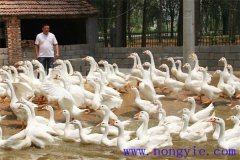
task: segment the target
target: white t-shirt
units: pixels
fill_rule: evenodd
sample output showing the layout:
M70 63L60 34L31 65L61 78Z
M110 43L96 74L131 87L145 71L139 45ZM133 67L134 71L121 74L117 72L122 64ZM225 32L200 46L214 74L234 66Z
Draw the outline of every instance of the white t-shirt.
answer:
M56 39L55 35L49 32L46 36L44 33L39 33L36 37L35 44L39 46L39 53L38 57L54 57L54 50L53 45L59 44L58 43Z

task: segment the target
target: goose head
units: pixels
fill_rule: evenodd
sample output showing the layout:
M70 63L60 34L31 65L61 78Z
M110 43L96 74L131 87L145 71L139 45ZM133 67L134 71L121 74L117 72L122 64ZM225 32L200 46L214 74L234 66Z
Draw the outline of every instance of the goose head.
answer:
M56 61L52 64L55 64L60 65L64 63L64 61L60 59L56 59L58 60L54 60Z
M98 64L102 64L103 65L104 60L100 60L98 63Z
M182 110L183 114L190 115L190 110L187 108L183 108Z
M113 67L117 67L119 66L115 63L113 63L112 65Z
M228 64L227 67L227 69L232 70L232 68L233 70L232 65Z
M239 121L239 119L235 116L231 116L229 117L225 120L230 120L234 122Z
M235 106L230 109L234 110L240 110L240 105L235 105Z
M126 58L130 58L134 59L135 57L131 54Z
M33 65L36 65L40 63L38 60L34 59L31 61Z
M144 62L142 65L146 67L148 67L152 65L148 62Z
M135 57L139 56L137 55L139 54L135 52L130 54L133 55Z
M174 63L174 61L173 57L171 57L167 58L167 61L171 61L169 62Z
M2 69L6 71L9 70L9 66L4 65L3 67L2 65Z
M62 110L62 112L65 117L70 115L69 111L67 110Z
M15 70L17 68L15 67L11 65L12 66L9 66L10 71L11 70Z
M156 99L153 101L153 104L159 106L157 107L162 108L162 104L160 100Z
M149 116L147 112L145 111L140 111L140 112L134 115L134 119L145 121L143 120L149 120Z
M119 128L124 128L123 123L119 120L115 120L113 123L113 125Z
M195 101L194 97L187 97L187 98L183 100L183 101L187 102L186 101L191 103L195 102Z
M166 113L165 109L161 108L159 108L158 111L160 113Z
M190 118L189 115L185 114L182 115L182 120L185 121L189 121Z
M205 67L199 67L199 70L197 71L204 72L202 73L207 72L208 68L209 67L203 68Z
M41 109L44 109L48 111L52 111L53 110L52 106L48 105L46 106L45 106Z
M99 108L95 109L97 110L101 110L105 112L106 113L110 111L109 107L105 105L100 105Z
M1 69L0 69L0 75L5 75L9 73L5 70Z
M12 82L8 79L5 79L1 81L1 83L10 84Z
M210 117L207 121L207 122L211 122L219 124L224 124L225 123L223 119L218 117Z
M183 68L186 68L190 70L191 69L191 65L189 63L185 63L183 66Z
M87 56L83 58L81 59L89 62L94 60L94 58L90 56Z
M105 122L101 122L100 125L102 127L109 127L109 124Z
M174 62L180 66L182 65L182 64L181 60L176 60L176 62Z
M59 80L63 81L65 79L63 77L57 74L56 75L53 79Z
M215 74L218 75L219 75L223 72L220 70L216 70L213 75Z
M19 66L24 65L24 61L19 61L14 64L15 66Z
M190 54L189 58L193 60L197 60L198 58L196 54L195 53L191 53L193 54Z
M77 127L82 128L81 122L78 120L74 120L69 123L72 124L76 126Z
M219 60L219 62L223 62L223 63L227 62L227 61L225 57L221 57Z
M78 76L82 74L78 71L74 71L73 74L74 76Z
M149 55L151 55L152 54L150 50L146 50L142 53Z
M169 67L165 64L163 64L158 67L161 68L167 69Z
M138 91L138 90L135 86L131 86L131 90L134 91Z

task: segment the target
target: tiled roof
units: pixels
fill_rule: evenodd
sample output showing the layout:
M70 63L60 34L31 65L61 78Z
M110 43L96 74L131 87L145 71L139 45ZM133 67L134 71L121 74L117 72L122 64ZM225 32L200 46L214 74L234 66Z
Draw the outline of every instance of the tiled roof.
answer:
M77 15L82 16L91 15L97 13L97 11L95 7L87 0L0 0L0 15L49 15L53 16L68 15Z

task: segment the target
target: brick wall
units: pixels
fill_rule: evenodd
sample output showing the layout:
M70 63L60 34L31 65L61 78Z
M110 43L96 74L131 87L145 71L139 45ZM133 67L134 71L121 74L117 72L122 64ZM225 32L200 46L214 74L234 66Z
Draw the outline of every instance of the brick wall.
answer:
M165 59L170 56L175 57L181 59L182 57L182 47L166 47L144 48L105 48L100 46L95 49L95 53L94 58L98 61L102 59L108 60L110 64L111 63L117 63L120 68L128 68L132 67L133 63L133 59L128 59L127 57L129 53L136 52L141 56L142 63L146 61L150 61L149 57L141 52L148 49L152 51L155 59L155 62L157 66L163 63L170 64ZM199 58L201 66L208 66L210 70L222 69L223 64L217 61L222 57L226 57L229 63L233 65L235 71L240 71L240 46L210 46L208 47L196 47L196 52ZM60 46L60 58L63 59L81 58L87 56L85 55L90 55L89 45L66 45L64 46ZM75 70L81 71L84 76L89 70L89 63L82 61L71 61ZM30 60L35 58L33 45L31 48L23 48L23 54L25 61L26 59Z
M146 50L148 49L153 53L156 65L157 66L158 66L163 63L165 63L170 64L166 60L167 57L174 57L177 59L182 59L182 47L155 47L153 48L98 48L97 47L95 56L97 60L103 59L107 59L110 63L112 63L116 62L119 66L121 68L127 68L132 67L133 61L133 60L125 58L130 54L128 53L136 52L138 53L141 59L142 63L146 61L150 61L150 57L142 53ZM195 49L197 54L199 58L199 64L202 66L208 66L209 70L213 71L217 69L222 69L223 65L223 64L218 61L221 57L226 57L226 60L227 58L229 64L233 66L235 71L240 71L240 46L233 45L235 46L197 46Z
M3 65L8 65L9 64L8 59L8 49L6 48L0 48L0 64Z
M6 22L7 30L7 40L8 52L9 64L13 64L18 61L21 60L22 60L22 56L21 41L21 36L20 21L21 20L16 17L9 17Z

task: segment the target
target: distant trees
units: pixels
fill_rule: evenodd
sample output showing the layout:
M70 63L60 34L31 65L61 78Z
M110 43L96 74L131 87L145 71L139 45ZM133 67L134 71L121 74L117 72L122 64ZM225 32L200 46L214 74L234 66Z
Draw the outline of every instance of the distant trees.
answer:
M138 33L142 34L141 39L141 45L146 46L147 33L152 32L158 32L158 39L161 41L165 32L168 32L169 37L173 37L176 32L177 34L177 45L182 45L183 15L183 0L90 0L96 6L99 11L98 17L99 29L99 34L103 39L105 46L108 46L111 40L111 44L119 47L126 46L126 42L132 40L133 33ZM235 42L235 35L238 35L240 31L240 21L237 19L240 14L240 0L195 0L195 35L196 39L195 43L197 44L200 37L204 35L226 35L230 36L231 42ZM111 30L113 39L110 39Z

